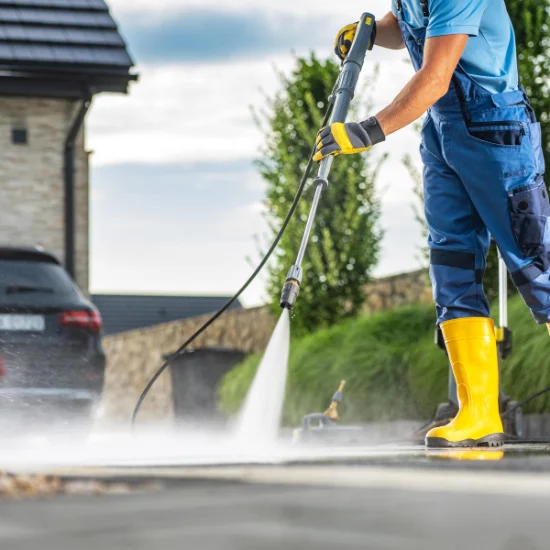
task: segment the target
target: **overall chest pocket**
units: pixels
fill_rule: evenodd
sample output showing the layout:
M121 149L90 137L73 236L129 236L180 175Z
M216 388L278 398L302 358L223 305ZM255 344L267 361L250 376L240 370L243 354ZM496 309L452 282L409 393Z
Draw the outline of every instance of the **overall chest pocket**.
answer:
M509 192L509 200L513 229L524 258L540 256L550 247L550 204L547 191L542 177L539 177L534 185L523 187Z

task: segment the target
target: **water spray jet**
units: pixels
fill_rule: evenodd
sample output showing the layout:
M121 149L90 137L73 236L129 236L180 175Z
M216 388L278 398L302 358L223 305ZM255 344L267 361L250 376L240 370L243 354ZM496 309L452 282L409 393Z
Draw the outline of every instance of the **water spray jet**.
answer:
M323 191L328 188L330 171L335 157L329 156L320 162L318 174L313 183L315 190L312 206L306 224L295 264L291 267L282 290L280 303L283 313L258 369L241 414L239 433L244 437L257 439L265 435L264 440L274 444L276 439L284 400L284 393L287 374L288 354L290 341L289 312L294 308L299 294L303 276L302 265ZM330 124L345 122L354 94L374 27L374 16L364 13L359 23L357 33L349 54L344 61L339 77L329 101L333 107Z

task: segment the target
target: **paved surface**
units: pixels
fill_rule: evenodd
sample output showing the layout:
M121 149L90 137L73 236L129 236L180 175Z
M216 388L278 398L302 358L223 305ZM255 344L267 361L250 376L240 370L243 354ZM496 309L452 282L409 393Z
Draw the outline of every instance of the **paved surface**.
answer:
M251 550L332 550L336 548L369 550L438 549L531 550L548 548L548 512L550 508L550 496L475 494L467 490L447 492L359 487L289 486L246 484L233 482L190 481L158 494L97 498L64 498L49 502L5 502L0 505L0 548L11 550L95 550L99 549L168 550L196 549Z
M19 454L8 459L0 454L0 470L23 473L40 473L77 476L132 476L146 477L150 476L187 477L187 473L196 471L226 472L235 467L240 471L251 471L256 466L263 466L283 468L297 468L301 466L321 466L331 470L339 466L352 467L382 467L386 469L404 468L411 471L430 470L447 470L494 472L537 472L550 474L550 444L539 444L506 446L503 450L472 451L468 450L427 450L422 446L396 445L347 448L309 448L300 450L284 448L275 451L272 456L266 453L223 454L198 455L186 454L158 455L156 459L152 455L113 457L101 455L90 460L73 460L74 455L63 461L53 460L39 465L41 454L35 454L30 462L24 462Z
M92 466L49 468L50 472L76 477L124 480L162 480L165 490L143 494L95 497L58 497L50 501L0 502L0 548L10 550L114 550L130 548L134 550L210 549L237 550L332 550L336 548L371 550L465 550L547 550L550 546L550 453L548 444L507 448L504 454L497 452L427 453L420 447L387 447L304 453L304 457L289 456L272 465L178 466L174 457L156 466L131 465L106 467Z

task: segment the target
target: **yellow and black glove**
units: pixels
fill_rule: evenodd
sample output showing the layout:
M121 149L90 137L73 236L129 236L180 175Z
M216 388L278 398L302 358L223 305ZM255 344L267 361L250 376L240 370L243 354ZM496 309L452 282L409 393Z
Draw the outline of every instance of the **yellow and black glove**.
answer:
M360 153L369 150L372 146L385 141L385 135L380 125L375 117L371 117L365 121L358 123L335 123L321 130L318 135L316 143L316 153L312 160L319 161L330 155L351 154Z
M343 61L344 61L350 50L357 31L358 22L347 25L340 30L337 35L334 46L335 54ZM368 49L372 51L376 37L376 23L375 21L369 44Z

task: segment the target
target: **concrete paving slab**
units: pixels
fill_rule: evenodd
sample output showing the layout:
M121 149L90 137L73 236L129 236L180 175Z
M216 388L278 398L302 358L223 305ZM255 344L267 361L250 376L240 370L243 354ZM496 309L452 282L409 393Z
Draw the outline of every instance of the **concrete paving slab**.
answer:
M427 452L422 446L392 445L353 447L299 447L283 445L267 448L209 440L199 447L197 439L167 437L135 440L121 434L78 446L5 442L0 457L0 470L49 473L69 478L133 481L154 480L165 490L124 496L66 497L20 502L0 501L0 548L11 550L86 550L131 548L135 550L196 548L232 550L313 549L433 550L438 549L535 550L548 548L547 516L550 509L550 445L509 445L503 451L473 452Z
M466 548L489 550L542 550L548 548L547 516L550 505L550 495L515 494L504 498L502 494L488 493L418 490L395 487L348 487L264 484L190 480L162 493L132 496L96 498L62 498L52 501L0 502L0 547L12 550L95 550L99 549L170 550L189 548L235 550L333 550L338 547L350 550L462 550Z
M263 445L231 439L226 436L177 434L133 438L127 433L117 434L106 434L81 444L51 442L47 440L4 440L0 449L0 471L41 473L54 469L104 467L136 468L143 467L183 467L258 464L279 464L336 463L394 467L405 466L409 468L435 468L546 471L550 470L550 444L507 445L502 452L426 451L423 446L406 444L367 445L361 446L330 446L292 445L280 442L272 445Z

